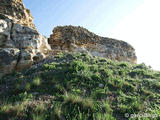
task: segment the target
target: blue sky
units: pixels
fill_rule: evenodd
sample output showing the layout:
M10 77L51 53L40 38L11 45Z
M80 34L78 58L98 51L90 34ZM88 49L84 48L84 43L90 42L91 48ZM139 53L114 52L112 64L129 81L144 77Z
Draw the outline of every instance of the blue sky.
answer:
M79 25L84 27L90 30L91 31L96 33L100 35L107 36L108 34L119 21L120 20L125 16L129 14L138 6L142 4L143 0L24 0L25 6L30 9L32 14L34 18L34 22L39 31L43 34L47 36L49 36L50 35L53 28L58 25Z
M160 9L159 4L160 6L160 0L23 0L26 7L30 9L32 14L34 18L34 22L38 30L45 36L49 37L52 32L53 28L59 25L69 25L82 26L95 33L101 36L113 38L123 40L131 44L136 50L137 55L138 59L138 63L144 62L145 64L150 65L156 70L160 70L160 54L159 56L160 49L159 44L160 46L160 37L159 33L160 29L160 15L159 13Z

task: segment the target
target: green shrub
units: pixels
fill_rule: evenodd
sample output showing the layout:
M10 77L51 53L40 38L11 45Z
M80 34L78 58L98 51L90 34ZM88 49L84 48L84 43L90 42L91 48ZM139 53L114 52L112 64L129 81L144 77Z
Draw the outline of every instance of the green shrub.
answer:
M36 86L40 86L41 82L41 80L38 76L34 78L32 82L33 85Z
M93 100L89 99L84 99L78 96L74 96L70 95L72 96L66 96L66 97L62 106L63 109L62 110L64 115L66 119L79 119L80 115L82 119L93 119L93 115L95 111L94 104Z
M54 120L60 120L64 119L71 120L105 120L126 119L124 115L126 113L132 114L137 113L142 113L148 111L155 113L159 115L159 108L158 108L160 96L159 92L160 84L160 75L158 71L151 70L150 68L143 64L138 65L125 62L118 62L116 61L98 57L92 57L86 54L66 54L60 55L54 58L54 62L48 63L42 63L37 67L33 66L25 71L8 75L1 80L0 81L0 119L9 120L31 120L35 119ZM160 118L154 118L157 120Z

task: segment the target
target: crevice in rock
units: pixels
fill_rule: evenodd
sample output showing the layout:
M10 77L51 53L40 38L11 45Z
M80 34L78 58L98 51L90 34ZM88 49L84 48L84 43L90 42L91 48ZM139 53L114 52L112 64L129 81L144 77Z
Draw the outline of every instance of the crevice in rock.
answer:
M7 39L8 36L0 33L0 48L4 48L5 47L5 43Z
M11 26L10 35L10 40L13 41L14 46L16 47L16 43L13 38L13 30L14 24L15 23L11 22ZM18 49L19 49L19 48L18 47Z
M20 52L18 56L16 64L14 70L18 71L16 70L18 70L18 65L21 60L22 57L21 56L22 53L20 48Z
M13 27L14 27L14 23L13 22L11 22L11 30L10 30L10 40L13 41L13 43L16 48L20 50L19 55L18 55L17 62L16 62L16 65L15 65L14 70L17 70L18 69L18 65L21 59L21 51L22 49L21 50L20 43L18 44L18 46L17 45L16 41L13 39ZM18 47L18 48L17 48Z

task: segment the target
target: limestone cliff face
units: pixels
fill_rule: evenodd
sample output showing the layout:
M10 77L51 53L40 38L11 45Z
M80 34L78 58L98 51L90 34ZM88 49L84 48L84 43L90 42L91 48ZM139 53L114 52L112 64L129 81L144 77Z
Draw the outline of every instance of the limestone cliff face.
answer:
M86 29L81 27L67 26L61 27L63 26L59 26L54 29L52 34L49 39L49 44L51 45L52 49L58 52L58 51L67 52L82 52L90 54L90 55L99 56L112 59L115 60L122 61L126 61L134 63L136 63L137 59L134 48L126 42L113 39L109 38L101 37L91 32L90 32Z
M7 16L15 22L19 24L27 26L32 28L35 29L35 25L33 23L33 18L30 12L30 10L26 9L23 3L22 4L22 0L0 0L0 13L5 15Z
M42 35L36 30L34 25L32 16L30 14L29 10L25 9L23 4L21 0L0 0L0 78L5 75L14 71L18 71L23 70L31 66L33 63L41 60L44 59L50 50L51 49L48 43L48 42L47 38Z

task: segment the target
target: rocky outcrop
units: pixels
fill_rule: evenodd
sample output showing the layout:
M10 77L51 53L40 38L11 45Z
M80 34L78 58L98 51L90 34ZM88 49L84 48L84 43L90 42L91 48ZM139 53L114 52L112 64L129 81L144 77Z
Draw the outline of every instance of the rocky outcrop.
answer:
M72 53L83 52L91 55L104 57L120 61L127 61L135 63L137 59L136 57L134 48L126 42L113 39L109 38L101 37L90 32L86 29L81 27L66 26L62 27L61 26L57 27L53 30L53 34L48 39L39 33L36 29L33 23L33 18L31 15L29 10L25 8L21 0L0 0L0 78L5 75L14 71L18 71L23 70L31 66L34 62L38 62L48 56L54 55L60 52L70 52ZM52 46L52 51L51 49Z
M4 75L9 73L13 71L19 71L25 69L29 67L35 62L37 62L45 58L48 53L48 52L50 49L50 47L48 43L47 38L43 36L34 29L30 27L29 27L19 24L12 19L9 18L8 15L0 14L0 78Z
M30 12L30 10L26 9L23 3L22 4L22 0L0 0L0 13L5 15L9 17L8 18L12 19L14 22L22 25L30 27L34 29L36 29L34 24L33 23L33 18Z
M81 27L67 26L61 27L63 26L59 26L54 29L52 34L49 39L49 43L54 51L61 52L82 52L87 53L94 56L98 56L108 58L115 60L122 61L126 61L134 63L136 63L137 59L134 48L126 42L113 39L109 38L101 37L91 32L90 32L86 29Z

